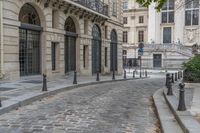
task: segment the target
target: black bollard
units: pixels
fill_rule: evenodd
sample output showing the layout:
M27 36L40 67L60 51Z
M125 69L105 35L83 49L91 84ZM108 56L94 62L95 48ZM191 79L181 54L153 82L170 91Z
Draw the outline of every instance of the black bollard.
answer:
M169 74L167 78L168 78L167 82L167 86L168 90L167 95L173 95L172 88L172 80L170 74Z
M124 70L124 79L126 79L126 70Z
M183 73L184 72L180 71L180 76L181 80L183 77Z
M166 75L166 84L165 84L167 88L169 78L167 78L171 75L168 73Z
M135 78L135 71L133 71L133 78Z
M43 76L43 86L42 91L48 91L47 88L47 77L44 73Z
M185 90L184 91L185 84L184 83L180 83L179 86L180 90L179 99L178 111L186 111L185 98L184 94Z
M77 73L78 72L74 71L74 77L73 84L77 84Z
M96 81L100 81L99 75L99 71L97 71L97 74Z
M115 80L115 72L113 68L112 79L113 80Z
M0 98L0 107L2 107L2 103Z
M172 78L172 83L174 83L174 74L172 72L172 75L171 80Z
M175 73L175 81L178 81L177 73Z
M148 77L148 74L146 69L145 72L145 77Z
M180 71L178 71L178 81L180 78Z

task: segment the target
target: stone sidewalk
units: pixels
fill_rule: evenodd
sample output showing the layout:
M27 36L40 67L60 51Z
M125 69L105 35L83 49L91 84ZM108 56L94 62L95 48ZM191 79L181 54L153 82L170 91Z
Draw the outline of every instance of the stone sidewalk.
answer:
M199 133L200 129L200 84L189 83L185 83L185 103L187 110L185 111L178 111L179 97L179 85L182 81L182 79L181 79L177 82L174 83L172 87L173 91L173 95L167 95L167 88L165 87L161 88L157 93L155 93L154 99L160 121L162 126L163 132L167 132L172 133L168 130L171 129L175 129L181 127L182 131L185 133L185 132L190 133ZM166 112L166 110L170 110L165 113L162 112L164 111ZM161 99L165 98L164 99L164 100Z
M56 94L57 93L70 89L77 88L83 86L108 82L113 82L111 74L106 76L100 76L100 81L96 83L96 76L77 76L77 80L78 84L77 85L73 85L73 76L66 76L47 79L47 83L48 91L46 92L42 92L42 76L38 76L28 77L15 82L9 83L1 83L0 86L0 95L2 102L2 106L0 109L0 114L3 114L22 106L29 104L34 101L39 100L47 96ZM123 75L119 76L116 76L116 80L114 81L120 81L125 80L123 76ZM127 75L126 81L127 80L131 80L133 79L131 75Z

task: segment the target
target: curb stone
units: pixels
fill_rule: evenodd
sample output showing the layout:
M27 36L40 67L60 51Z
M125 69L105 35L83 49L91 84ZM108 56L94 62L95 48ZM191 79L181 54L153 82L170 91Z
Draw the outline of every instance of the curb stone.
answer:
M156 109L156 113L158 117L161 127L161 132L164 133L183 133L182 129L181 128L178 123L174 117L174 116L168 106L163 96L163 92L164 88L162 88L158 90L154 93L153 98L154 104Z

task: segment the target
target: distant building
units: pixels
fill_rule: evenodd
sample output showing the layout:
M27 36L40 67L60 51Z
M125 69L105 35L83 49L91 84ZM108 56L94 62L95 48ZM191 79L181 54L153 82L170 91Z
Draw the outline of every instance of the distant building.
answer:
M126 66L133 67L138 66L137 60L138 58L137 48L139 43L141 42L143 43L147 43L148 39L148 9L144 7L143 7L136 2L136 0L124 0L123 3L123 11L124 9L123 16L123 22L124 26L123 33L123 63L124 67L128 67Z
M43 73L50 77L69 74L76 70L81 75L91 75L99 71L103 74L110 73L115 70L117 74L122 74L122 32L123 28L122 19L122 0L39 0L0 0L0 73L3 78L10 79L18 79L25 76L42 75Z
M189 58L193 57L192 52L192 45L196 44L200 44L200 40L199 13L199 0L168 0L160 12L155 11L155 4L152 4L149 8L149 13L148 11L149 16L148 29L148 44L146 44L143 58L143 62L142 64L144 68L161 69L174 69L181 68L184 62L188 60Z

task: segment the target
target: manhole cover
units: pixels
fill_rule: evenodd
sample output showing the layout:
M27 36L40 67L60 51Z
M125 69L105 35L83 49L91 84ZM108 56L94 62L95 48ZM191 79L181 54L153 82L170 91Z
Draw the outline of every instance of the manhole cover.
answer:
M30 83L37 84L41 84L43 82L40 80L26 80L28 81L23 81L19 83Z

